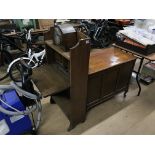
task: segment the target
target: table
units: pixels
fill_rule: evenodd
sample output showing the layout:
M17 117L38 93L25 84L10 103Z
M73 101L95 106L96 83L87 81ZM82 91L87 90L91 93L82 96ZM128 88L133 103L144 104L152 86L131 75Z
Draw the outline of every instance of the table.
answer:
M5 36L10 38L11 39L15 39L13 40L17 39L18 40L19 39L20 41L20 37L17 36L19 35L23 32L11 32L13 33L2 34ZM51 31L47 29L34 29L33 31L32 29L32 33L31 31L32 35L38 34L42 34L43 35L47 34L47 32ZM44 45L45 44L44 41L39 41L35 42L35 45ZM23 51L20 47L19 49L14 43L13 45L17 47L17 49L21 51L22 52L24 52L24 49Z
M115 44L113 44L113 46L119 48L123 51L128 52L126 53L130 53L134 55L139 59L140 59L139 68L138 66L138 71L134 71L136 74L136 79L139 90L137 96L139 96L141 92L141 86L139 80L140 73L144 59L148 60L149 61L155 61L155 53L153 53L149 55L147 55L147 56L134 51L128 49L117 45Z
M32 34L36 34L49 32L48 31L48 29L36 29L32 31ZM13 37L18 35L16 34L20 34L22 32L14 32L10 33L7 33L3 35Z

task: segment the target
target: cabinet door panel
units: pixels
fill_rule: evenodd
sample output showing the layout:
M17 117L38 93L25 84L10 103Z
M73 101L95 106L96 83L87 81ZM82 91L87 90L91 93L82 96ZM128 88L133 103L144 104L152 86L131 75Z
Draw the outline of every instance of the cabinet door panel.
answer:
M107 96L105 95L109 95L115 92L116 87L117 79L119 69L118 67L115 67L111 68L107 70L104 71L102 75L102 97Z
M119 74L118 75L117 88L116 89L118 90L128 86L129 81L131 76L132 71L134 62L127 62L129 63L122 64L120 67Z
M100 98L101 94L101 87L102 83L101 85L101 79L102 81L101 76L103 74L99 73L95 73L97 74L90 75L88 81L88 94L87 99L88 97L88 103L92 102Z

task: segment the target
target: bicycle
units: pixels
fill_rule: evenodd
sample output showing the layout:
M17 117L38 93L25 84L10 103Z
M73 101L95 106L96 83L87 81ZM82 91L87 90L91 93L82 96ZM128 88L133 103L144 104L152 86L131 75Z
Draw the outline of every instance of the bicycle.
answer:
M18 50L22 52L20 53L24 53L26 52L19 47L18 46L13 40L16 39L20 39L21 41L22 37L21 35L13 36L9 36L5 35L5 34L1 29L0 36L0 71L2 71L3 71L3 73L1 72L0 73L0 81L4 79L8 76L8 73L4 74L3 75L5 69L8 68L9 64L13 61L14 58L12 56L10 52L10 49L18 49Z
M24 35L23 33L22 36L25 36L27 47L27 49L25 53L20 57L12 61L9 65L7 69L7 75L9 75L12 81L13 80L15 82L20 82L22 81L22 77L21 79L23 72L22 74L20 63L21 65L20 61L23 60L27 65L33 69L40 66L41 64L42 66L43 60L46 54L46 50L44 48L43 50L39 48L33 48L32 38L31 33L32 29L25 29Z
M101 20L97 19L99 20L83 20L78 28L78 30L84 33L88 36L90 37L91 42L91 46L94 48L103 48L108 46L114 41L116 37L116 32L120 29L115 25L113 25L109 20L99 19Z

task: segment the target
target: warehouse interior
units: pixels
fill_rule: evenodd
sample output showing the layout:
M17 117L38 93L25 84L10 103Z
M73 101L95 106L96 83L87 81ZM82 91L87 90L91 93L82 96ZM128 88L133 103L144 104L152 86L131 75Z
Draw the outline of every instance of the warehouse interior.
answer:
M155 112L154 96L155 84L155 19L0 19L0 41L1 45L0 56L0 134L17 135L114 135L155 135L155 126L153 125Z

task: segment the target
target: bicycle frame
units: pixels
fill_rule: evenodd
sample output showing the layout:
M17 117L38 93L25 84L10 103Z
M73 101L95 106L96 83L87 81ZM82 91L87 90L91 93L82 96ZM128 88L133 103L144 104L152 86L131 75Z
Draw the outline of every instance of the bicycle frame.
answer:
M19 65L21 60L25 60L25 64L26 62L28 66L29 64L29 67L33 69L40 66L42 63L46 53L46 50L45 49L40 52L38 52L32 51L31 44L31 33L32 29L28 31L27 30L26 38L28 45L27 51L26 52L26 56L20 57L12 61L9 65L7 69L7 75L11 75L10 76L13 80L12 68L15 67L18 69L18 63L19 61Z
M35 53L31 55L29 51L30 56L29 54L29 58L30 62L29 60L28 65L32 62L36 64L35 65L33 68L37 67L41 64L46 53L45 48L44 50L38 53ZM40 57L40 61L39 59ZM31 49L30 48L30 50L31 50Z
M28 64L29 65L32 63L35 65L31 68L33 69L37 67L41 64L46 53L45 48L44 50L38 53L35 53L30 56L31 57L26 57L18 58L12 61L9 65L7 71L7 73L9 73L11 66L16 62L22 59L24 60L28 60L29 61ZM39 59L40 57L40 61Z

